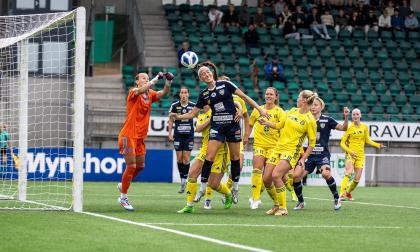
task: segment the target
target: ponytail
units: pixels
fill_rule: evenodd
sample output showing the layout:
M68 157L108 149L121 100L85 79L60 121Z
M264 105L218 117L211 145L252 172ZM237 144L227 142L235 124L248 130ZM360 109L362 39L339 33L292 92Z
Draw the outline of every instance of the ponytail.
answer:
M314 101L318 96L317 93L315 93L309 90L304 90L299 93L303 96L302 97L307 104L307 105L311 106Z

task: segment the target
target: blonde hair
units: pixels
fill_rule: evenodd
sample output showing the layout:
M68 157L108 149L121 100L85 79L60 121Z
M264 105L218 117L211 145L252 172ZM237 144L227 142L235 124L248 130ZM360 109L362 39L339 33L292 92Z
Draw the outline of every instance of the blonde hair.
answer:
M316 98L315 96L315 100L319 101L321 105L321 112L325 107L325 103L321 98L317 96Z
M317 93L312 92L314 91L308 90L304 90L300 92L300 94L304 100L309 106L312 105L312 104L316 97L318 97Z
M278 90L274 87L269 87L265 89L267 90L266 91L270 89L274 91L275 95L277 98L274 103L277 105L279 105L279 94Z

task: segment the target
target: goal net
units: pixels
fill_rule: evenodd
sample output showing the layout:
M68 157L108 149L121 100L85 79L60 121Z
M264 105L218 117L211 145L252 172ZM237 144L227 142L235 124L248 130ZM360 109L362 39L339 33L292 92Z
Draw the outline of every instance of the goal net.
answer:
M12 16L0 16L0 162L0 209L73 210L82 212L84 117L85 9L79 8L70 12Z

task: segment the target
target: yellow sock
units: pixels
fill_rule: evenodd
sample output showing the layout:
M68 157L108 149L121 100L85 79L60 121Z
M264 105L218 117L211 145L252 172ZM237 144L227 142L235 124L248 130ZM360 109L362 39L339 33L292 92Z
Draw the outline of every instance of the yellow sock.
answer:
M271 185L269 188L266 188L267 192L272 200L273 200L274 204L275 205L279 205L279 204L277 196L276 190L274 186L275 185Z
M216 191L222 194L226 195L231 194L231 192L227 185L224 183L220 183L219 186Z
M344 194L346 191L346 189L350 180L350 175L345 175L342 180L340 190L340 195Z
M265 187L263 183L263 180L261 176L261 180L259 182L260 186L261 184L260 189L260 195L263 193L266 188Z
M213 195L213 190L208 184L206 187L206 192L205 192L207 200L208 199L212 199Z
M226 185L229 189L232 189L233 183L232 179L229 177L228 178Z
M192 179L188 179L188 181L186 187L186 194L187 204L193 204L193 200L197 191L197 181Z
M353 179L350 184L348 190L348 192L352 192L357 186L359 182L354 181L354 179Z
M286 189L290 192L294 191L293 184L293 174L289 173L288 175L288 179L286 183L285 182Z
M251 179L252 185L251 189L252 191L252 196L253 200L257 200L260 199L261 187L262 175L262 171L254 168L253 171Z
M277 187L275 188L278 202L279 202L280 208L282 208L286 209L287 205L286 204L286 188L284 185L278 188Z

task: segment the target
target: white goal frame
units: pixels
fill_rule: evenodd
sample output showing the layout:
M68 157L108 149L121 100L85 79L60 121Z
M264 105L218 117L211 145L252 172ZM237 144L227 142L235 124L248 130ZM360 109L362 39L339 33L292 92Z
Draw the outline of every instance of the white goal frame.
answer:
M28 150L28 102L29 98L28 87L28 38L36 35L54 25L60 24L65 17L73 16L76 24L75 29L74 50L74 77L72 129L73 157L72 196L72 201L71 210L78 212L83 212L83 194L84 138L85 86L85 55L86 11L82 6L75 10L65 13L60 19L52 21L18 36L9 38L0 38L0 48L6 47L14 44L18 45L20 54L19 63L19 67L20 81L19 86L20 92L19 109L19 128L18 132L19 144L19 157L18 184L18 197L12 197L9 195L1 195L2 199L11 200L17 200L23 202L38 204L45 207L46 210L69 210L69 209L57 206L31 201L27 199L27 184L28 164L27 160ZM32 210L24 208L17 208L23 210Z

